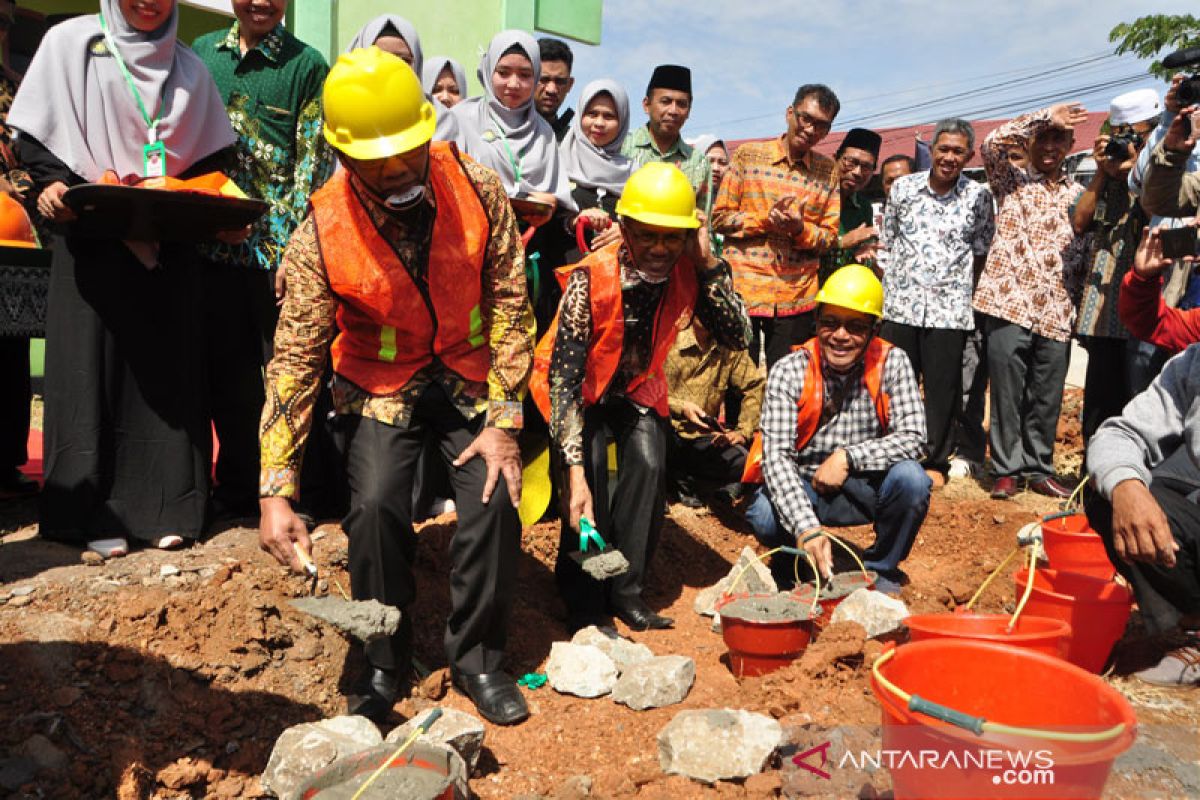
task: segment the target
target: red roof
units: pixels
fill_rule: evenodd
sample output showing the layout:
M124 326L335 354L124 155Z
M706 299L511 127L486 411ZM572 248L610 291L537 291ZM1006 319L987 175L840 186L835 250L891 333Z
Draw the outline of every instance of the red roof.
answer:
M916 126L874 129L883 138L878 163L897 153L914 157L917 134L928 143L936 123L929 123ZM1089 112L1087 122L1076 129L1074 151L1090 151L1103 123L1107 118L1107 112ZM1008 121L1007 119L972 121L976 136L975 154L966 168L982 168L978 145L991 131ZM829 134L815 149L819 152L832 157L845 135L846 131L836 131ZM760 141L764 139L738 139L725 141L731 153L741 144L752 141Z

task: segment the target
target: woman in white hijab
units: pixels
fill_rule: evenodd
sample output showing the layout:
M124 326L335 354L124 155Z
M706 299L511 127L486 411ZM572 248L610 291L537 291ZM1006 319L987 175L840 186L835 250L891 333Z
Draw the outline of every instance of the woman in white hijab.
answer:
M468 99L468 85L464 69L457 61L447 56L433 56L425 63L421 75L422 86L425 92L448 108L452 107L462 101Z
M483 96L466 100L453 107L450 113L458 121L459 135L456 142L463 151L498 173L510 197L526 197L563 210L576 210L560 160L553 130L534 108L533 92L541 71L539 48L533 37L523 31L509 30L495 35L479 65L478 76L484 89Z
M108 169L123 178L149 177L149 164L160 165L167 176L184 177L224 167L235 140L221 96L201 60L176 40L178 13L175 0L136 5L130 0L100 0L100 14L75 17L47 31L13 103L7 122L18 131L17 150L34 183L37 209L52 233L51 284L47 317L44 436L45 485L41 495L40 534L51 539L85 544L105 556L124 555L130 537L167 549L202 535L211 460L211 429L205 405L199 265L193 245L130 241L74 234L69 224L76 217L62 199L69 186L99 180Z
M414 26L406 19L394 14L383 14L369 21L355 34L346 51L373 46L402 59L411 67L420 81L425 65L419 36ZM457 137L457 127L449 112L448 106L444 105L425 88L426 96L433 103L437 119L434 139L440 141L454 141Z
M574 238L576 226L582 218L588 229L597 235L591 246L595 249L615 240L619 235L617 228L611 224L615 214L615 205L632 170L632 162L620 152L631 123L627 93L613 80L601 79L587 84L582 91L576 114L560 146L560 156L580 213L570 220L570 234ZM582 253L568 251L567 262L575 261Z

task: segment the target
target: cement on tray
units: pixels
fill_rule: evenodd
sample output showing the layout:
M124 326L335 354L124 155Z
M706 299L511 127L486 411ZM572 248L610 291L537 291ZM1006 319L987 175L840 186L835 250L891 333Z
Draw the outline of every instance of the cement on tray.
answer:
M292 606L331 625L352 638L365 642L378 637L392 636L397 630L402 616L400 610L374 600L360 601L348 601L340 598L327 596L302 598L289 601Z
M767 596L755 596L737 599L720 608L719 613L721 617L740 619L753 622L782 622L808 619L810 614L810 605L794 598L785 592Z
M392 769L386 770L376 778L360 798L364 800L370 798L379 800L404 798L406 800L435 800L452 784L452 778L426 769L412 768L414 769ZM314 800L350 800L364 783L369 779L373 771L365 771L344 783L321 790L315 796Z
M604 580L628 572L630 565L624 555L618 549L610 549L601 553L587 554L575 552L569 554L589 576L596 580Z

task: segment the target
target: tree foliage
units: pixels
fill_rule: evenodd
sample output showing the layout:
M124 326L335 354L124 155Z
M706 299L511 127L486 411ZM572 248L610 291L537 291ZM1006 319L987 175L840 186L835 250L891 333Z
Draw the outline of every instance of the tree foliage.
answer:
M1169 15L1158 14L1143 16L1129 23L1120 23L1110 31L1109 40L1117 43L1116 54L1132 53L1141 58L1154 58L1160 54L1164 57L1179 49L1189 47L1200 47L1200 20L1191 15ZM1155 58L1148 71L1153 75L1166 79L1179 70L1170 70L1163 67L1160 58Z

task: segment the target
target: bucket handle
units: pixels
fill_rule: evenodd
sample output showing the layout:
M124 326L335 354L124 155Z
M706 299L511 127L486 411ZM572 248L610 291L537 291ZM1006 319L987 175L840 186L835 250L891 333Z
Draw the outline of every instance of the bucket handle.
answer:
M870 578L867 570L863 562L854 550L845 541L826 530L822 529L813 534L809 537L817 535L824 536L836 543L849 553L859 568L864 578L864 582L871 583Z
M774 554L782 552L795 556L793 567L799 584L798 575L798 563L800 556L804 556L808 561L816 577L816 590L810 608L810 618L815 618L820 591L820 577L815 564L808 552L798 548L784 546L780 546L757 556L739 570L734 579L722 594L723 599L731 596L736 586L746 571L756 562L760 562Z
M904 701L910 711L932 717L981 736L986 732L1004 734L1053 741L1076 742L1088 743L1109 741L1122 735L1127 729L1126 723L1120 723L1108 729L1085 733L1074 733L1007 725L990 721L905 692L882 675L879 668L895 657L896 649L889 649L872 663L872 673L878 684L890 693Z
M419 724L396 750L386 759L380 765L355 793L350 800L358 800L372 783L415 742L418 737L427 732L438 719L444 714L440 707L434 707L427 716L424 721Z
M1033 576L1039 554L1042 549L1040 523L1034 522L1023 526L1018 533L1018 544L987 577L967 603L966 608L970 612L981 595L992 582L1021 551L1022 547L1029 546L1029 558L1028 571L1030 578L1025 590L1005 631L1011 634L1032 592L1033 584Z

